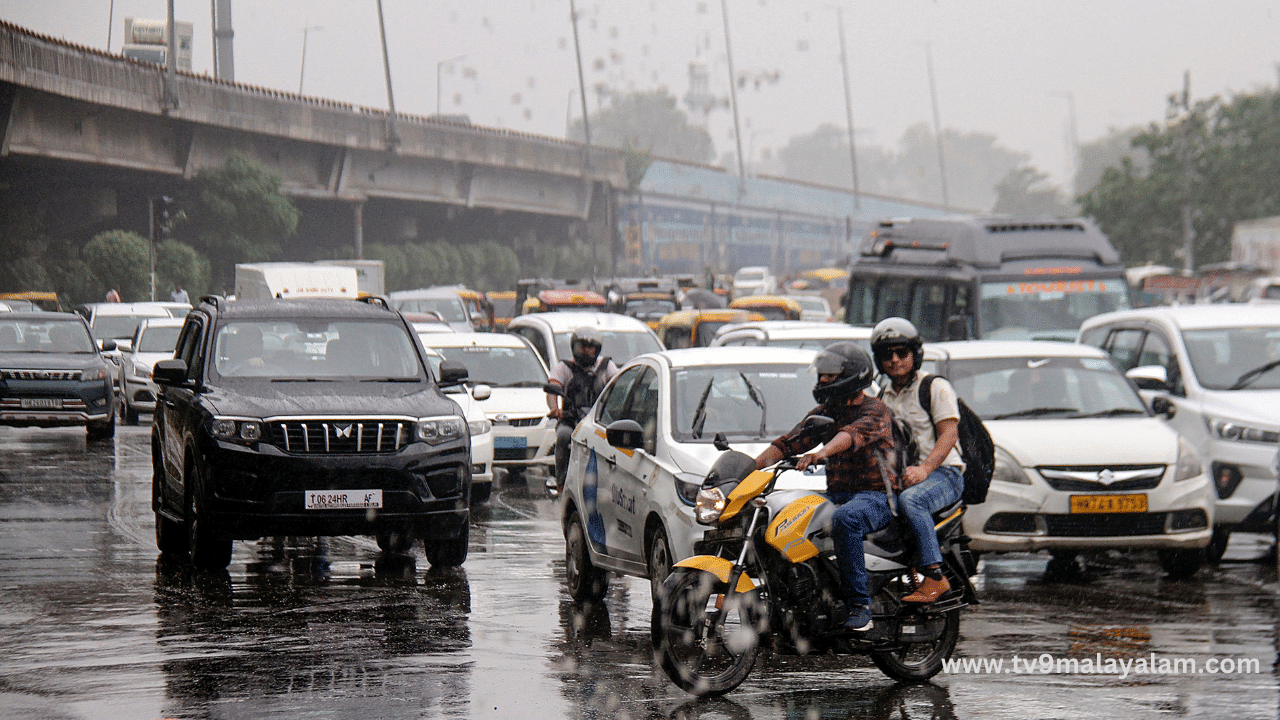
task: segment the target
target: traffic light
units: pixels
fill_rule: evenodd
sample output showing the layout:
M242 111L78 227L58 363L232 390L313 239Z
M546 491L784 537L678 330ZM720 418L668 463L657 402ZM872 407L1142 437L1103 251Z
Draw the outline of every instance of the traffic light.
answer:
M168 238L170 234L174 217L173 198L169 196L160 196L153 199L152 209L153 213L154 240L162 240Z

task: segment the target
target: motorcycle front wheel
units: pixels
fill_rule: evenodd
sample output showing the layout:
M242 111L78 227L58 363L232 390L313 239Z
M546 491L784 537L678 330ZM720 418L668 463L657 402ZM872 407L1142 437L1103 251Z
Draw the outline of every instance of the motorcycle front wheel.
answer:
M944 660L949 660L959 637L960 615L959 609L953 609L940 616L931 616L928 622L942 624L940 632L935 640L925 643L903 643L893 650L871 652L871 657L876 666L886 675L895 680L906 682L915 682L927 680L937 674L942 668Z
M654 646L660 656L662 668L672 682L688 693L699 696L721 695L732 690L742 683L750 673L759 651L760 638L767 612L757 592L726 594L729 586L710 573L690 568L675 568L663 584L654 606L652 629Z

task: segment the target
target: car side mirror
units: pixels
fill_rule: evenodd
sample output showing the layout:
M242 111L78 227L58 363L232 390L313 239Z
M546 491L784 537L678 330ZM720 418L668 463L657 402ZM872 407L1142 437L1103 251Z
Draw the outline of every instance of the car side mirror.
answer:
M116 340L110 339L99 340L100 350L103 352L113 351L117 349L117 345Z
M1133 368L1126 372L1125 376L1133 381L1138 388L1142 390L1163 391L1168 389L1168 377L1166 368L1159 365L1147 365Z
M491 387L486 384L476 384L471 390L472 398L478 401L483 401L489 399L492 394Z
M614 422L606 427L606 440L610 446L625 449L638 449L644 447L643 429L635 420L623 419Z
M967 316L961 315L953 315L948 318L947 325L947 336L949 340L968 340L970 336L969 331L969 325Z
M1168 418L1172 418L1176 413L1177 408L1169 398L1162 396L1158 396L1152 399L1151 404L1152 411L1158 415L1164 415Z
M152 378L158 385L169 386L180 386L186 381L188 369L185 361L181 359L159 360L155 365L152 372Z
M438 383L441 387L448 387L457 385L463 383L469 376L468 370L464 364L455 360L445 360L441 363L440 370L440 379Z
M564 396L564 390L562 386L554 383L544 383L543 388L544 392L551 395L560 396Z

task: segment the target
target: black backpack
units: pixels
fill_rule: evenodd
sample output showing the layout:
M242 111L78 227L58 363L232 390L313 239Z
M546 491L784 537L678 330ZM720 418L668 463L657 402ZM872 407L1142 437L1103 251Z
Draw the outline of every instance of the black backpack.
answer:
M988 431L977 414L961 399L957 396L960 417L958 424L958 448L965 465L962 498L966 505L980 504L985 501L994 468L994 444ZM921 382L919 393L919 403L931 418L931 384L938 375L927 375Z

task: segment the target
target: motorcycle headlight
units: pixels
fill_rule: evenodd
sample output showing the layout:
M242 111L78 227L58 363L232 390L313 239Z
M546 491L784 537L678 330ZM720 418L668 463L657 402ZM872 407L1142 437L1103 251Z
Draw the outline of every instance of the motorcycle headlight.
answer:
M486 420L479 421L472 421L468 423L469 432L471 436L482 435L492 431L492 425L490 421Z
M466 436L468 429L468 425L464 418L457 416L445 416L443 417L423 418L418 421L416 435L418 440L433 445L437 445L454 441Z
M107 376L107 370L105 366L99 366L88 370L84 370L81 375L81 380L86 382L104 380Z
M1176 463L1175 481L1179 481L1191 479L1201 475L1203 469L1198 455L1192 446L1183 438L1178 437L1178 455Z
M720 517L727 505L727 499L725 495L718 487L700 489L696 496L694 508L695 518L699 524L709 525L714 523Z
M1280 432L1259 427L1249 425L1226 419L1206 417L1206 421L1212 434L1219 439L1231 441L1261 443L1272 444L1280 442Z
M992 479L1014 484L1031 485L1031 481L1024 470L1015 458L1002 448L996 446L994 456L994 469L992 475Z
M215 418L212 423L212 431L215 437L224 440L255 442L261 439L262 433L262 422L254 420L241 420L230 418Z

